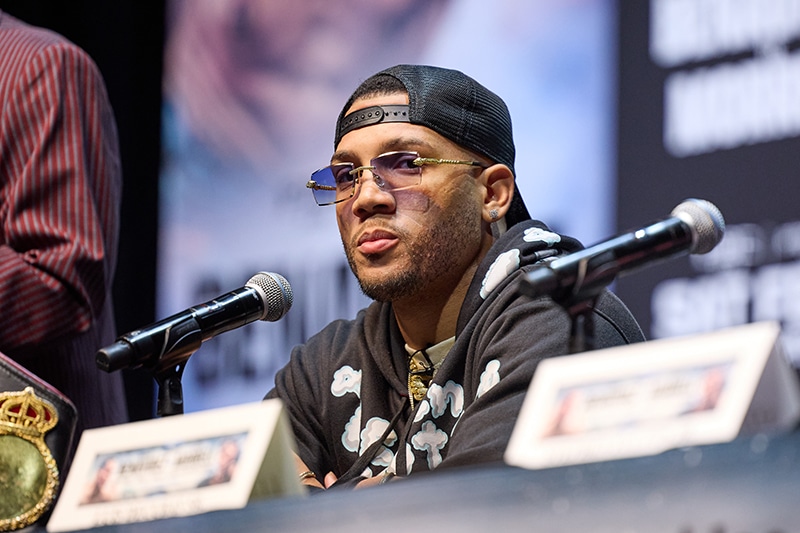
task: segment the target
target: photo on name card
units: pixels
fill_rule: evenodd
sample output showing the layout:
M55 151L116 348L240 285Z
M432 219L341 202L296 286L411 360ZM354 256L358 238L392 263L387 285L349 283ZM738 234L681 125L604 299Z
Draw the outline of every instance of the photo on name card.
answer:
M101 454L96 457L79 504L86 505L167 494L230 482L234 476L247 432L220 436L142 449Z

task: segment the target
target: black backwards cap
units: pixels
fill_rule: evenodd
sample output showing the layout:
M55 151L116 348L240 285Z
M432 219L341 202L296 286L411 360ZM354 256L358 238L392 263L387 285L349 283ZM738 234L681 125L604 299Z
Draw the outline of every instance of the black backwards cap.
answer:
M406 122L427 127L457 144L494 162L507 165L514 173L515 149L510 115L506 105L500 97L460 71L431 66L417 65L397 65L376 74L366 80L362 86L378 77L385 76L395 78L404 86L409 98L409 105L391 105L370 107L344 115L356 99L357 90L344 106L338 118L334 146L337 147L342 137L349 131L374 124L390 122ZM506 228L521 221L531 219L517 187L515 191L510 208L505 217Z

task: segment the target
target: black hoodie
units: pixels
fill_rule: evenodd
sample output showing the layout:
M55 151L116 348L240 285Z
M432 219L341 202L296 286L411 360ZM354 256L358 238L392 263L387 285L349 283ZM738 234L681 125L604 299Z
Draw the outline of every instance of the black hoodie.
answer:
M408 389L408 357L390 303L375 302L351 320L337 320L293 351L290 362L276 375L276 386L266 397L281 398L289 415L297 443L298 454L307 466L322 477L331 470L343 483L355 478L375 476L386 469L401 476L437 468L501 461L519 411L537 365L541 359L569 353L571 321L567 312L548 297L532 299L518 292L520 278L543 261L582 248L576 240L550 232L541 222L527 221L515 225L495 242L476 272L460 312L455 341L428 388L427 397L411 406ZM644 340L640 329L624 305L606 290L593 311L597 349Z

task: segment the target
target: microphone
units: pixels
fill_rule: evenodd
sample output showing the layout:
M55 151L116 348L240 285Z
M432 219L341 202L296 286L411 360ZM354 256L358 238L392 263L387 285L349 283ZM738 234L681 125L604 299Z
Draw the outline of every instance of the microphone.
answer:
M557 302L570 305L594 297L619 274L629 273L654 262L683 254L703 254L712 250L721 240L724 234L725 222L718 208L706 200L687 199L672 210L671 216L639 229L574 253L553 260L540 268L532 271L524 278L520 288L521 292L533 297L549 295Z
M292 289L284 277L276 273L260 272L249 279L245 286L218 297L205 303L195 306L141 329L135 330L118 338L115 343L99 350L96 355L96 364L102 371L111 372L125 368L156 367L158 371L171 368L183 363L199 348L201 343L219 334L245 325L257 320L276 321L285 315L293 303Z

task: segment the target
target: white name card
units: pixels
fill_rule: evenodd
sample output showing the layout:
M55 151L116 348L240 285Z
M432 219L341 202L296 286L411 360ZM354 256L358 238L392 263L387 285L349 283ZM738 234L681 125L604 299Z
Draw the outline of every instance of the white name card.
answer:
M740 435L793 428L800 417L800 384L779 343L780 329L777 323L763 322L690 337L659 340L545 360L540 363L532 381L505 454L507 464L533 469L652 455L678 447L727 442Z
M251 500L270 497L304 495L305 491L297 476L292 453L294 442L280 400L267 401L89 430L83 433L71 468L46 530L52 532L69 531L105 525L147 521L161 518L199 514L215 510L242 508Z

